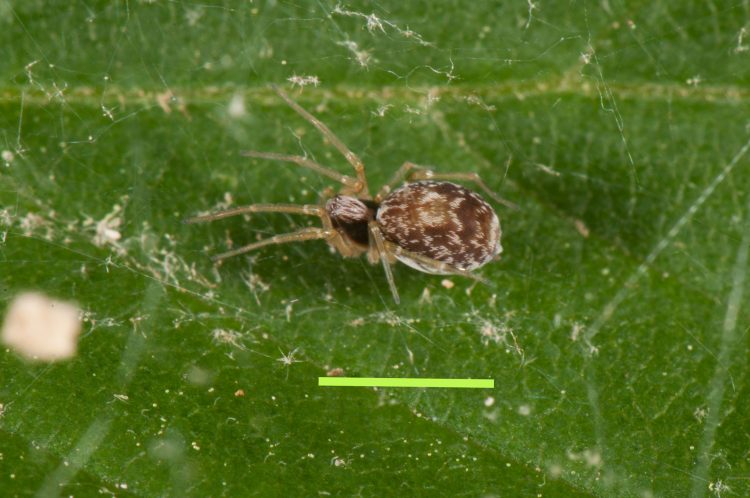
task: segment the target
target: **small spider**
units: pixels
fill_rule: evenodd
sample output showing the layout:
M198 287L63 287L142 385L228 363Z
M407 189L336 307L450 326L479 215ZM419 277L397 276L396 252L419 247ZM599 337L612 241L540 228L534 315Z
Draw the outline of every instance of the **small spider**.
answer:
M186 219L186 223L208 222L246 213L271 212L318 216L323 227L308 227L289 233L279 234L215 256L213 260L218 261L269 245L317 239L323 239L344 257L356 257L366 253L368 261L373 264L381 262L395 302L400 303L390 266L397 260L424 273L444 275L451 274L482 280L470 272L499 257L502 251L499 219L492 207L477 194L457 184L442 180L472 181L500 203L507 202L495 196L476 173L437 173L407 161L398 169L389 183L382 187L374 197L369 193L364 164L327 126L296 103L282 89L274 88L279 96L295 111L317 128L353 167L356 177L341 174L306 157L267 152L243 151L242 156L294 163L328 177L343 185L337 196L327 189L318 205L272 204L253 204ZM392 191L405 177L407 183Z

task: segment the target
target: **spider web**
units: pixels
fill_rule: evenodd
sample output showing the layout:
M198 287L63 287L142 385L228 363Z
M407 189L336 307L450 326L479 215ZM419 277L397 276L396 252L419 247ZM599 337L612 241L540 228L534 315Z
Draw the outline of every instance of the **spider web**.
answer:
M326 493L390 494L383 478L395 475L418 491L479 493L490 489L546 495L747 495L750 478L747 457L747 312L743 304L748 245L748 156L747 105L749 8L741 2L692 5L574 2L567 4L527 0L499 7L468 3L256 3L133 2L52 8L42 2L0 3L1 39L11 52L0 64L4 77L0 177L0 263L5 301L30 288L80 303L86 330L75 362L43 366L22 363L7 351L2 359L5 384L0 388L1 486L19 493L215 494L291 490ZM487 285L395 269L403 306L394 307L380 268L332 254L319 242L269 248L213 268L207 255L315 223L314 219L264 214L189 228L180 221L199 212L257 202L315 203L332 182L288 165L246 160L237 153L244 149L300 154L350 175L347 162L268 88L271 83L283 85L363 159L374 191L406 160L442 171L474 171L520 209L498 208L504 228L504 259L483 271ZM499 387L493 392L387 391L349 393L315 388L315 377L337 369L359 376L493 377ZM58 413L71 414L61 428Z

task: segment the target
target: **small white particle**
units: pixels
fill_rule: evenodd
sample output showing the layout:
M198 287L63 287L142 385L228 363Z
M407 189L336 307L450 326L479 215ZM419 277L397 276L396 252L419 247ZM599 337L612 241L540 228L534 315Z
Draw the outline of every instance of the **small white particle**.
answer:
M1 154L2 159L5 163L9 164L13 162L15 158L15 157L14 153L9 150L3 150Z
M455 285L451 280L447 279L443 279L441 282L441 284L444 288L448 289L452 289Z
M230 117L235 118L239 118L244 116L247 114L246 109L244 96L240 93L236 93L232 98L229 104L228 109L228 113Z
M530 415L531 411L531 407L528 405L523 404L525 405L520 405L518 408L518 414L523 415L521 416L526 416Z
M494 405L495 401L495 398L491 396L489 396L484 400L484 404L486 407L490 407Z
M588 238L590 235L590 231L589 229L583 221L579 219L575 219L574 222L575 227L579 234L585 238Z

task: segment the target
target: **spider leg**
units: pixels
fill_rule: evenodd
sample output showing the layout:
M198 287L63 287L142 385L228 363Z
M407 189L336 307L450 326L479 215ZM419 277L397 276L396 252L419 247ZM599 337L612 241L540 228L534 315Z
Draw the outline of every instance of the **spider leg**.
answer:
M341 174L329 168L324 167L313 161L303 156L279 154L278 153L251 151L241 151L241 156L256 158L295 163L302 167L307 168L332 179L356 191L360 181L349 176Z
M488 187L477 173L471 172L454 172L438 173L425 167L409 162L405 162L398 170L390 182L383 187L376 197L376 201L380 200L387 195L394 186L406 176L409 181L434 179L435 180L448 180L469 181L475 183L481 190L498 203L515 210L520 209L517 205L499 196ZM412 170L416 170L414 171L407 175Z
M377 202L381 202L384 197L387 196L394 187L401 182L409 171L415 168L420 168L420 166L410 162L404 162L394 174L391 179L387 184L383 185L376 195L374 200Z
M321 134L337 149L352 166L356 173L358 185L355 192L368 197L368 186L365 174L365 168L361 159L344 144L326 125L292 100L284 91L279 88L274 86L275 91L289 106L318 129Z
M311 215L322 217L324 212L322 207L315 205L272 204L250 204L252 205L243 206L189 218L184 220L184 223L192 224L193 223L208 222L248 213L269 212L273 212L294 214Z
M307 227L291 233L279 234L263 240L243 246L237 249L220 254L212 257L212 261L219 261L234 256L255 250L264 246L294 242L309 240L323 239L327 239L332 237L336 234L335 230L326 229L315 227Z
M373 220L368 223L368 227L374 241L385 272L387 281L395 302L396 304L400 304L400 300L388 259L386 255L387 253L385 241L376 221Z
M488 280L478 275L466 270L462 270L452 265L406 250L396 244L386 241L387 250L398 256L404 256L421 264L425 267L435 272L435 274L446 274L462 276L485 284L489 284Z

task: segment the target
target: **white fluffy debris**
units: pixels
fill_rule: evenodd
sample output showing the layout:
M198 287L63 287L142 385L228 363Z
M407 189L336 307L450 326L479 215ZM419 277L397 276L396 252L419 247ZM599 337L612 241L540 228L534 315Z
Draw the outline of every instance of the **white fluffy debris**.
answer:
M75 304L56 300L37 292L29 292L18 295L11 303L6 313L1 334L3 343L27 359L43 361L53 361L71 358L76 355L78 335L81 329L81 311Z

